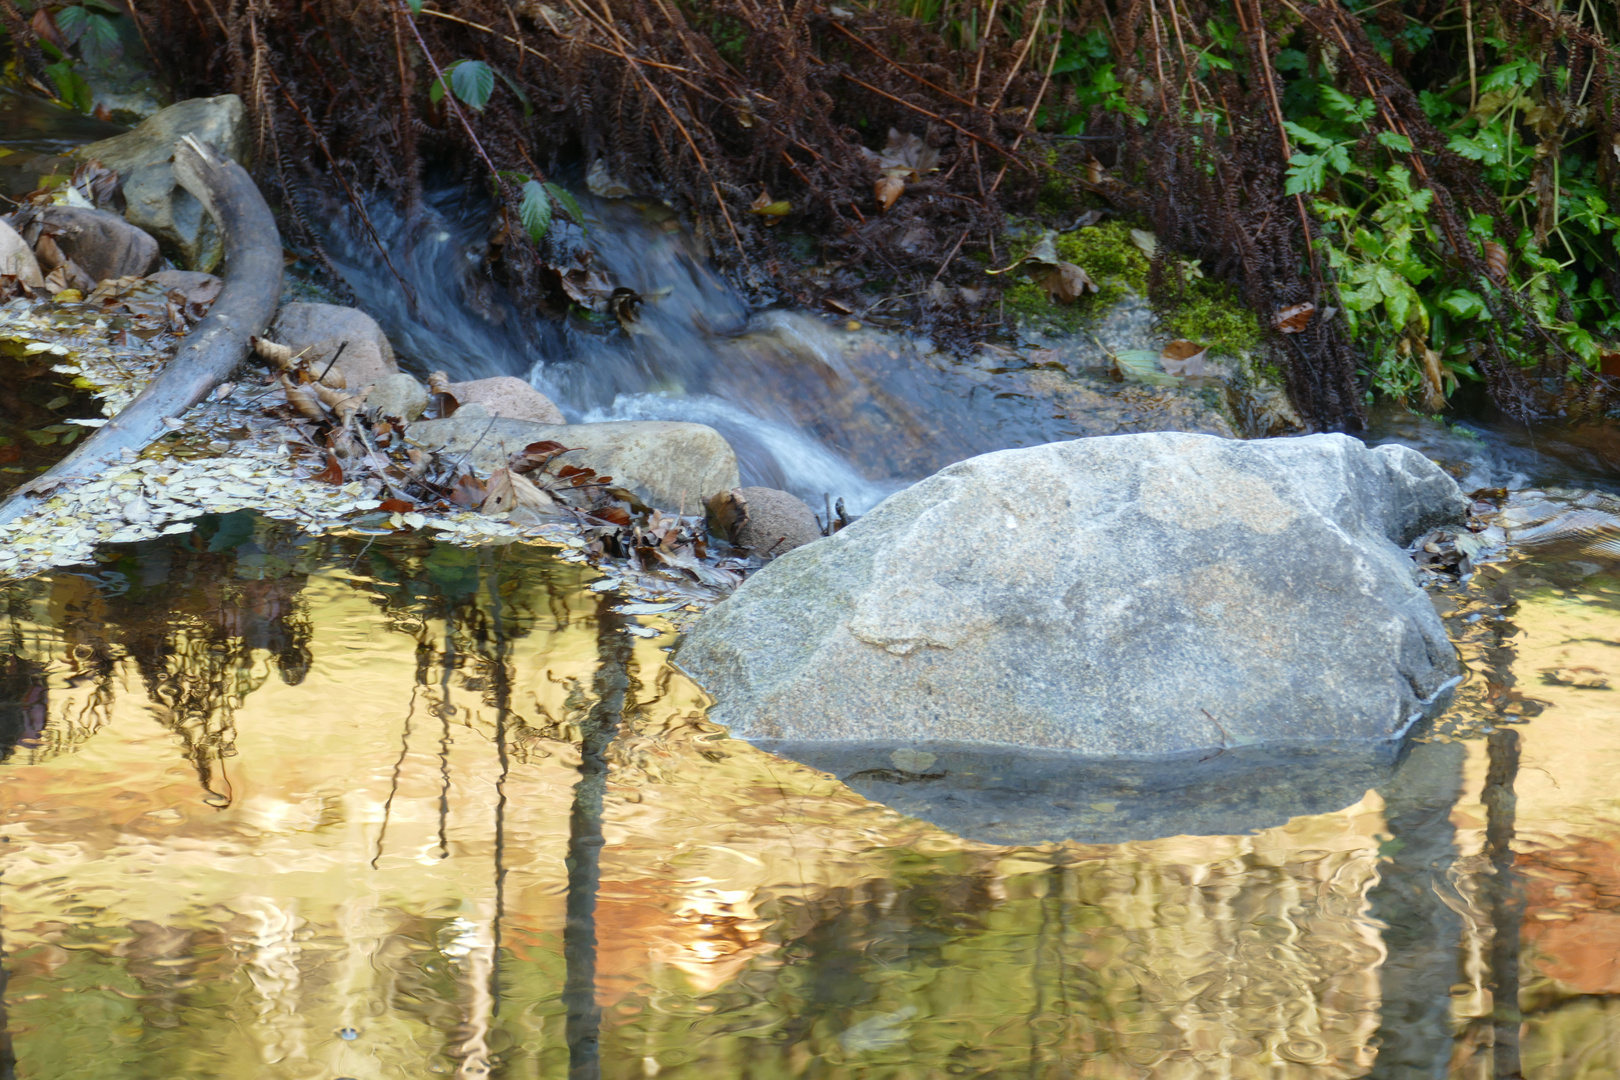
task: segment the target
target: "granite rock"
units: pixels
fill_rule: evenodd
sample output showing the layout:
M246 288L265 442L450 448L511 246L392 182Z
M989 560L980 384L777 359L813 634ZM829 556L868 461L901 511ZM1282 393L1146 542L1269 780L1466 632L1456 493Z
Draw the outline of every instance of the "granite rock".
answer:
M350 341L351 347L363 343L371 344L392 370L397 370L396 356L388 338L373 318L355 308L322 303L293 302L282 305L267 335L270 339L286 345L297 351L332 339Z
M767 487L747 487L735 491L746 511L746 519L736 538L739 545L764 558L773 558L822 538L820 523L811 507L790 493Z
M417 420L427 409L430 403L430 396L426 387L408 373L397 372L380 378L374 384L365 401L366 408L377 416L394 416L409 422Z
M35 247L37 256L50 245L42 246L42 237L48 237L62 257L76 264L94 281L131 276L144 276L158 268L161 258L157 240L115 214L106 211L72 206L42 207L21 235ZM48 273L61 263L43 258L40 267Z
M836 747L837 767L892 769L891 756L926 743L930 762L947 746L1007 749L1094 757L1210 753L1242 745L1366 744L1394 740L1443 700L1459 668L1455 654L1401 547L1437 523L1461 520L1466 504L1452 479L1419 454L1401 447L1370 449L1340 434L1245 442L1201 435L1155 433L1088 439L992 453L960 462L889 498L849 528L778 558L702 619L678 650L679 663L717 699L711 718L768 747L809 762Z
M126 198L125 219L157 239L162 250L178 264L192 271L213 272L223 261L223 238L217 225L198 200L175 180L172 162L159 162L138 167L125 178L123 189Z
M189 99L159 111L128 132L79 147L72 155L80 161L96 160L125 177L141 167L171 161L174 144L186 135L191 135L240 163L246 164L249 146L244 105L235 94L227 94L216 97Z
M547 397L522 379L512 376L497 376L447 385L449 391L460 405L481 404L488 414L549 424L565 424L566 420L556 405Z
M673 511L698 512L706 495L740 486L735 452L718 432L702 424L659 421L623 421L567 425L553 425L490 415L482 406L470 404L446 419L416 421L409 429L410 440L420 446L453 456L465 455L464 468L482 477L505 465L510 455L535 442L553 440L575 449L561 461L594 469L651 506Z

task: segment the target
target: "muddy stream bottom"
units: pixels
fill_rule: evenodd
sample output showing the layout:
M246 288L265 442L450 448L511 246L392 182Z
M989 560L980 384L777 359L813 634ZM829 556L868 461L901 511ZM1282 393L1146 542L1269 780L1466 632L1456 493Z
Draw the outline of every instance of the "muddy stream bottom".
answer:
M311 539L245 514L205 520L195 534L108 550L99 564L0 587L0 838L0 918L4 955L4 1053L18 1078L694 1077L1492 1077L1610 1077L1620 1072L1620 715L1620 576L1603 560L1545 555L1491 565L1441 603L1473 670L1452 711L1355 802L1244 835L1164 836L1018 847L974 843L861 798L839 781L732 740L704 720L705 698L669 662L673 636L591 586L595 572L521 545L469 550L404 538ZM1121 794L1095 802L1100 831L1118 830Z

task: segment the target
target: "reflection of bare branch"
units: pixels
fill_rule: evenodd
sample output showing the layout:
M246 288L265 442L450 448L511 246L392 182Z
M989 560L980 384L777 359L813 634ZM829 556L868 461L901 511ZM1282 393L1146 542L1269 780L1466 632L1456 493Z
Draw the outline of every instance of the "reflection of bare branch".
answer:
M1516 787L1520 756L1518 731L1510 727L1497 726L1487 738L1489 766L1481 800L1487 811L1485 850L1494 870L1490 891L1491 920L1495 930L1491 951L1492 984L1496 1024L1494 1046L1495 1076L1505 1078L1520 1077L1520 1024L1519 1001L1520 925L1523 915L1523 899L1514 868L1513 841L1516 817Z
M570 1078L590 1080L601 1076L599 1034L602 1014L596 998L596 935L595 912L600 880L600 860L603 844L602 813L608 773L608 752L629 704L632 639L622 631L623 619L612 610L609 596L599 599L597 615L599 667L592 684L595 700L584 728L579 772L570 819L568 858L567 920L564 930L566 1037L570 1053Z

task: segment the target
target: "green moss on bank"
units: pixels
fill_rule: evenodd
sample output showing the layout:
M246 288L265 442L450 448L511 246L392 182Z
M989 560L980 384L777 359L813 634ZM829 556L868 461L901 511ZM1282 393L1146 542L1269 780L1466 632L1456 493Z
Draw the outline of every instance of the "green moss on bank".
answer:
M1058 333L1071 334L1083 331L1130 292L1146 296L1150 261L1131 239L1131 225L1116 220L1057 236L1054 245L1059 258L1083 268L1100 289L1069 306L1052 302L1043 287L1024 278L1009 285L1004 294L1005 306L1021 321L1043 325ZM1205 344L1214 352L1233 355L1256 349L1263 339L1256 315L1244 306L1229 285L1196 277L1188 282L1178 306L1163 319L1167 333Z

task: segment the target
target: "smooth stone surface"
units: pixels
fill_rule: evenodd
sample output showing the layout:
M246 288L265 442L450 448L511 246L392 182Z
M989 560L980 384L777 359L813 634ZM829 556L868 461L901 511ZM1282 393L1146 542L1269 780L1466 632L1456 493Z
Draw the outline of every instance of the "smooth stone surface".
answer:
M126 133L82 146L72 153L80 161L98 160L107 167L125 176L139 168L172 160L174 143L189 134L240 163L246 164L249 149L244 105L235 94L227 94L216 97L190 99L161 110Z
M1467 504L1449 476L1415 452L1394 446L1372 450L1340 434L1245 442L1198 435L1159 433L1081 440L983 455L954 465L891 498L843 531L777 558L700 621L680 647L678 660L718 701L710 717L750 739L865 744L875 768L888 768L884 754L931 740L1108 757L1164 755L1256 744L1367 743L1396 739L1443 700L1459 668L1454 651L1401 546L1436 524L1461 520Z
M43 275L30 246L6 221L0 221L0 276L15 276L32 289L43 288Z
M223 240L217 225L198 200L176 182L171 162L162 162L137 168L126 178L123 188L126 200L125 219L157 239L164 252L177 263L192 271L211 272L223 261Z
M372 344L391 370L397 370L396 357L387 337L373 318L355 308L322 303L294 302L282 305L267 334L270 339L286 345L297 351L333 339L350 341L352 346L362 343Z
M747 518L737 537L739 544L764 558L773 558L821 538L821 526L813 510L803 501L790 493L767 487L747 487L737 491L746 508Z
M482 405L490 415L561 425L566 423L564 416L551 400L522 379L512 376L497 376L447 385L449 392L462 405L475 404Z
M425 412L430 403L430 395L426 387L408 373L398 372L377 379L365 401L365 407L375 415L397 417L407 422L415 421Z
M408 435L415 444L451 455L466 455L461 468L483 477L506 465L510 455L535 442L553 440L576 450L560 459L564 463L586 466L614 478L614 486L625 488L649 505L662 509L691 513L699 511L707 495L739 486L737 459L731 447L719 433L703 424L657 421L625 421L564 425L550 425L489 415L481 406L464 406L449 418L412 423Z
M49 230L58 248L94 281L130 276L144 276L156 270L162 261L159 246L155 239L115 214L100 210L67 206L51 206L40 209L34 221L25 229L24 238L37 245L42 232Z
M328 338L303 347L311 370L318 376L329 371L341 377L346 388L351 391L358 391L373 386L380 380L398 373L398 368L391 355L387 356L380 352L375 341L364 338Z
M179 291L190 299L211 299L217 296L223 287L222 279L210 273L184 270L161 270L147 276L148 280L172 291Z

